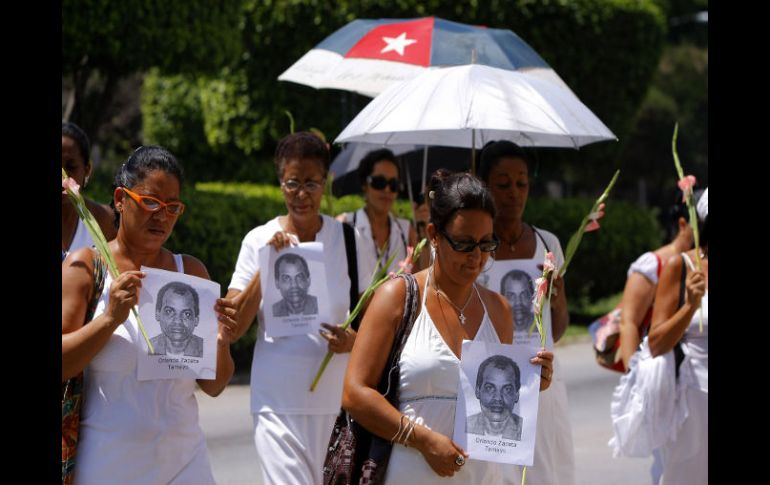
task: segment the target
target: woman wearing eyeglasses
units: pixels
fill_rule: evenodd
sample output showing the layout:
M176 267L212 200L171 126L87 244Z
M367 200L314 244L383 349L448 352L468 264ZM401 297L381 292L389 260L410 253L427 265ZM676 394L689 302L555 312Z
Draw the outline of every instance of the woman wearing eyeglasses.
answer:
M74 123L68 122L62 122L62 167L70 177L74 179L81 188L86 188L92 169L90 158L90 142L84 131ZM84 247L90 247L94 244L85 226L80 219L65 190L62 188L62 260L71 251ZM111 241L116 234L115 228L112 223L112 215L109 207L97 203L89 199L85 199L88 208L96 219L107 241Z
M142 338L131 310L137 303L144 273L139 270L141 266L174 271L209 279L206 267L193 256L172 253L163 247L184 209L180 196L183 170L172 154L159 146L146 146L136 150L116 174L113 204L118 225L117 237L108 244L121 274L113 280L96 250L84 248L71 253L62 265L62 382L85 371L79 441L74 466L74 482L80 485L107 483L177 483L214 484L203 432L199 425L195 393L196 385L209 395L216 396L224 389L232 375L234 367L229 345L235 337L237 313L231 300L218 299L214 309L218 317L217 372L214 380L173 379L137 380L137 352ZM96 275L102 266L104 273L103 291L98 299L93 298L97 292ZM71 463L65 464L63 456L63 480L66 468L71 473Z
M407 290L401 278L389 281L376 292L363 318L345 378L343 406L357 422L371 432L394 443L385 478L388 484L414 483L423 485L449 483L500 484L500 465L490 462L467 460L468 454L452 441L462 340L512 344L511 308L502 296L475 283L490 255L499 246L493 228L495 209L491 195L481 181L467 173L450 174L440 170L431 179L429 196L431 217L427 228L431 249L431 266L415 275L419 293L419 312L401 355L399 382L400 406L397 410L376 390L402 317ZM552 374L552 352L541 350L530 362L544 366L540 390L548 388ZM409 432L400 433L405 422Z
M284 137L277 146L274 160L288 214L279 216L250 231L244 238L227 296L236 300L241 310L241 334L245 333L256 316L259 322L264 322L260 271L270 271L268 279L273 280L273 268L260 268L258 254L261 248L271 244L278 252L290 245L314 241L322 243L328 283L333 288L329 293L329 306L334 317L320 334L309 334L275 338L266 337L264 323L259 325L251 372L251 409L254 425L254 439L262 476L260 482L266 484L320 484L326 447L340 405L343 374L357 332L353 330L342 331L339 326L346 318L350 304L350 280L343 224L320 212L320 205L330 160L327 144L311 133L299 132ZM370 280L363 269L374 265L363 254L356 265L358 294L365 289ZM314 392L308 391L313 377L328 350L339 354L332 359ZM363 244L357 234L354 239L356 246Z
M377 260L382 267L391 256L395 256L387 271L395 271L399 268L398 263L407 256L407 248L416 246L416 232L407 219L393 217L391 211L400 189L399 170L394 154L389 149L380 149L369 152L361 161L358 170L359 178L364 194L365 206L357 211L344 213L337 216L337 220L351 224L359 231L364 241L358 249L358 253L369 252L376 263L370 268L365 268L365 274L370 276L374 273Z
M489 289L500 292L510 303L513 309L514 340L518 343L540 344L540 337L535 330L529 337L528 332L533 320L532 301L535 280L541 276L545 251L553 252L559 268L563 265L564 257L558 238L553 234L524 222L523 217L529 193L529 156L516 144L506 141L488 143L482 152L478 175L488 186L498 210L494 223L494 229L501 242L494 255L495 273L501 276L499 285ZM534 463L527 471L527 485L571 485L575 483L573 445L565 382L559 378L558 362L553 362L557 377L540 397ZM553 285L554 293L543 312L543 320L547 335L546 348L553 349L554 342L560 339L566 330L569 318L563 279L556 278ZM521 483L522 466L511 466L505 470L504 483Z

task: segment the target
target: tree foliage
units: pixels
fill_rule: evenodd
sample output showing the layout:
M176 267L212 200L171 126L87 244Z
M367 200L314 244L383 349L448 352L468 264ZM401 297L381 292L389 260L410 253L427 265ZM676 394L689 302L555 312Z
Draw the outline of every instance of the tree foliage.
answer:
M238 27L242 19L241 0L225 0L214 2L206 0L122 0L117 2L108 0L64 0L62 4L62 58L63 74L71 77L75 92L74 107L71 118L89 133L94 132L100 123L118 82L123 76L157 66L167 73L190 73L213 72L235 61L240 54L242 45Z

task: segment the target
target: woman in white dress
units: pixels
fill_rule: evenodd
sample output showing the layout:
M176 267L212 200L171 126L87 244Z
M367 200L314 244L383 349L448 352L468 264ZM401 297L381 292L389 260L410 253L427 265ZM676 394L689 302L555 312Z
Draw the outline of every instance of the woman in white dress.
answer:
M355 329L341 330L339 324L345 321L350 305L350 282L343 223L320 213L320 205L329 164L329 152L325 143L312 133L298 132L283 138L276 149L275 164L288 212L250 231L244 238L227 296L236 300L241 312L239 336L244 334L257 316L259 327L251 369L251 410L254 426L253 432L262 484L305 485L320 483L326 448L341 403L342 381L350 350L356 338ZM330 288L328 305L332 315L332 322L323 324L324 332L281 337L266 337L260 272L268 271L268 280L274 280L273 268L260 268L258 252L268 244L279 251L293 244L312 241L322 243L328 283ZM357 258L359 294L369 285L369 277L362 269L373 266L364 253ZM311 380L328 350L336 354L326 369L314 392L309 391ZM355 246L363 244L355 234Z
M510 306L500 295L476 285L475 281L498 242L493 232L494 204L489 192L477 178L465 173L450 175L439 170L432 178L429 191L431 222L427 228L434 262L429 268L415 275L421 302L418 315L400 358L400 409L394 408L376 389L402 316L406 291L401 279L388 282L376 292L364 316L345 378L343 406L358 423L380 437L392 440L399 431L405 417L416 425L394 445L384 480L391 484L411 483L428 484L457 483L500 484L500 466L490 462L467 460L468 454L450 438L453 433L462 340L472 340L511 344L513 335ZM541 389L547 388L553 375L552 353L543 349L530 362L543 366Z
M62 167L69 177L73 178L82 189L86 187L92 170L92 166L90 158L90 142L84 131L72 122L62 122ZM62 189L61 199L62 203L62 259L70 252L83 247L90 247L94 244L90 235L78 215L65 190ZM112 212L108 207L85 198L86 205L96 219L107 241L112 240L116 234Z
M656 294L651 328L648 336L649 352L655 358L676 349L678 342L681 349L681 361L676 372L677 399L673 429L668 430L669 438L660 450L662 469L659 485L708 484L708 243L708 188L697 203L697 211L700 224L700 252L701 270L697 270L694 263L696 259L695 249L671 257L663 269ZM703 325L700 330L701 316Z
M499 283L489 288L504 295L512 307L516 343L539 343L540 337L537 331L527 336L534 317L531 307L535 280L541 276L545 251L554 252L558 268L564 264L564 256L558 238L553 234L522 221L530 189L530 157L521 147L509 141L500 141L487 144L482 152L478 175L487 185L494 199L497 213L494 223L494 230L501 242L494 255L494 272L500 276ZM558 360L554 358L555 377L549 389L540 395L534 461L527 471L527 485L575 485L573 443L565 382L560 377ZM547 337L546 348L551 350L567 329L569 318L563 279L558 277L554 281L554 292L550 306L544 307L543 320ZM504 470L504 483L521 484L523 466L510 466ZM481 275L480 281L484 282L489 277L488 272Z
M179 272L207 279L209 275L203 263L192 256L175 254L163 247L184 209L180 196L182 177L181 167L171 153L159 146L145 146L136 150L116 174L113 204L120 217L117 237L108 244L121 274L114 281L108 272L92 321L83 324L94 290L95 249L83 248L70 253L62 265L62 377L64 381L84 371L84 396L73 482L79 484L214 484L204 436L199 424L195 395L196 385L212 397L220 394L232 377L234 366L230 350L237 326L237 313L231 300L218 299L214 309L218 316L216 375L214 380L176 379L137 380L137 366L142 336L131 310L137 303L144 273L139 270L141 266Z
M361 161L358 170L359 179L363 190L365 206L353 212L346 212L337 216L337 220L352 224L360 234L364 242L357 248L358 254L369 253L375 263L371 268L364 268L365 274L371 276L375 270L376 262L380 261L379 265L384 265L389 258L396 254L387 272L399 270L398 263L407 256L407 248L416 246L416 232L407 219L392 216L391 211L398 194L400 186L399 169L394 155L388 148L370 151Z

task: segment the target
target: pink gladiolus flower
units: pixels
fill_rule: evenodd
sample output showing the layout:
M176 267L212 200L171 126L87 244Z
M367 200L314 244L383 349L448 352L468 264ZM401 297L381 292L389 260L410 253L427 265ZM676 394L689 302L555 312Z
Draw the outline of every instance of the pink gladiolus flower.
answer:
M584 232L589 232L594 231L599 229L600 227L599 223L595 220L591 220L586 226Z
M74 179L70 177L62 180L62 187L63 189L72 191L76 196L79 196L79 191L80 187Z
M535 313L539 312L542 301L547 291L548 287L548 280L540 276L535 282L535 294L533 300L533 308Z
M692 189L696 183L696 179L693 175L688 175L681 179L677 183L678 187L683 191L683 198L682 203L686 202L687 197L692 194Z
M398 275L394 272L392 271L388 273L388 277L391 279L394 279L398 277Z
M413 246L407 246L407 254L403 261L398 262L399 267L403 270L404 273L411 273L413 266L412 258L413 254L414 248Z
M544 271L554 271L556 267L555 262L555 257L553 253L551 252L547 252L544 259L544 263L543 267Z

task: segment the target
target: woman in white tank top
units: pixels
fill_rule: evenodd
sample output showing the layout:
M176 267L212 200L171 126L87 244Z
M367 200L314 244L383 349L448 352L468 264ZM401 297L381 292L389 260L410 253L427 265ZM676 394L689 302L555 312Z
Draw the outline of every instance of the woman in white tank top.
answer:
M90 158L90 142L84 131L72 122L62 122L62 167L70 178L74 179L83 190L88 182L92 169ZM70 252L83 247L91 247L93 242L89 233L78 216L74 206L71 202L64 189L62 189L61 199L62 205L62 250L63 258ZM112 240L116 234L112 219L112 213L109 208L85 197L86 205L96 219L107 241Z
M673 429L669 430L668 441L659 449L662 468L659 485L708 484L708 264L708 188L697 203L700 234L700 255L695 249L671 257L663 269L656 294L652 322L647 341L651 355L657 357L673 350L676 357L676 383L679 397L676 406ZM697 269L694 263L699 256L701 269Z
M364 316L347 370L343 394L343 406L361 425L378 436L392 441L405 417L415 425L412 432L396 442L387 467L386 483L447 483L447 476L457 483L500 484L499 465L488 462L467 460L468 454L450 438L453 428L462 340L512 343L511 308L500 295L475 285L475 281L498 242L493 233L494 206L489 192L478 179L467 173L449 174L440 170L431 179L431 223L427 226L433 262L429 268L414 275L421 293L419 313L400 358L400 409L393 408L375 389L385 366L403 312L406 289L399 279L387 283L376 292ZM547 388L552 377L552 353L542 349L530 362L544 366L540 389Z
M137 380L137 346L141 337L130 309L136 305L144 274L138 269L142 266L180 272L209 279L205 265L189 255L175 255L163 247L184 207L179 198L181 186L181 168L173 155L161 147L150 146L137 149L117 173L114 204L121 217L117 237L108 244L121 274L113 280L108 274L92 320L84 323L89 305L93 298L95 250L84 248L70 253L62 265L62 383L84 372L83 403L80 418L80 434L74 464L74 482L80 485L105 483L214 484L203 433L199 427L197 405L194 395L196 380L179 379ZM198 387L211 396L220 394L232 376L234 366L229 347L235 333L237 313L231 300L218 299L215 308L219 322L217 345L217 371L215 380L197 380ZM63 460L63 483L72 480L72 463Z

